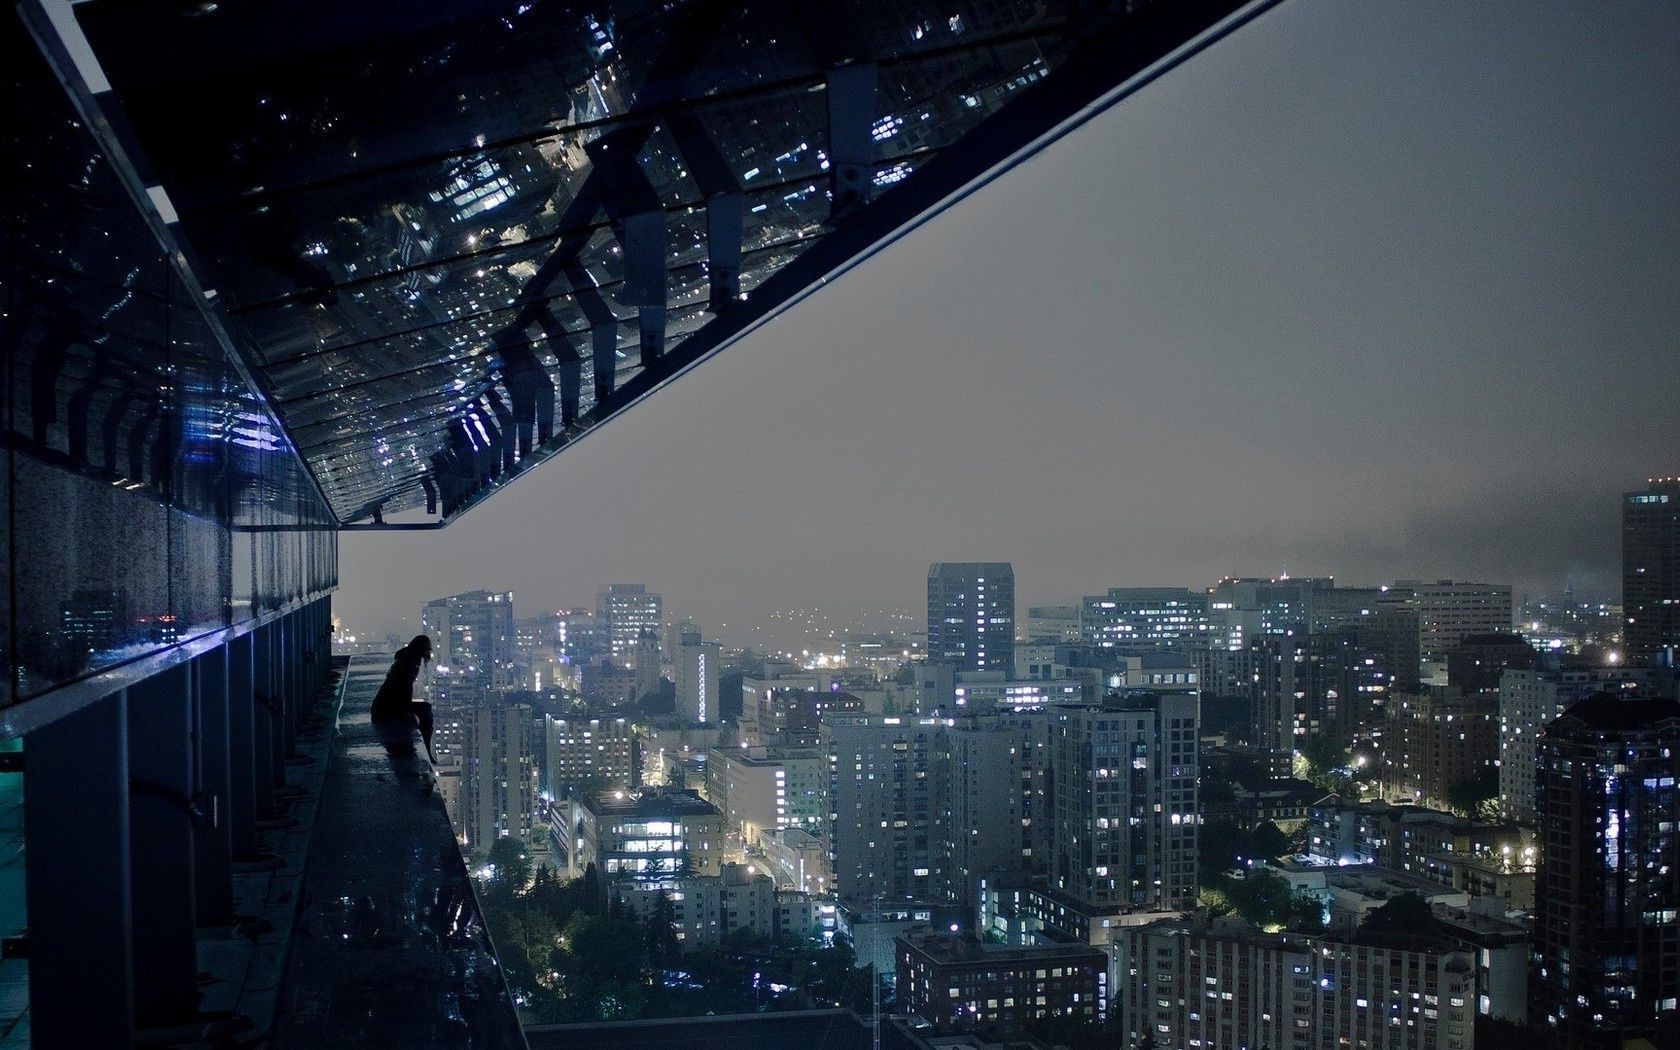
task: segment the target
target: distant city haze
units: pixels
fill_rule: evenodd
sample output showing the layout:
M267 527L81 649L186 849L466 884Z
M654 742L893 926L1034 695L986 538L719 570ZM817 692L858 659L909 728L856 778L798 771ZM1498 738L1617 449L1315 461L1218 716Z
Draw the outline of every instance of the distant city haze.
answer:
M514 591L519 615L592 603L605 582L641 582L664 595L668 618L691 617L724 641L782 608L921 610L931 561L1012 561L1018 605L1065 602L1118 585L1209 585L1221 575L1334 575L1350 584L1447 577L1511 582L1518 593L1618 597L1618 493L1680 469L1680 83L1680 7L1664 4L1355 4L1292 0L880 254L439 533L344 535L338 613L352 630L413 632L423 600L480 587Z

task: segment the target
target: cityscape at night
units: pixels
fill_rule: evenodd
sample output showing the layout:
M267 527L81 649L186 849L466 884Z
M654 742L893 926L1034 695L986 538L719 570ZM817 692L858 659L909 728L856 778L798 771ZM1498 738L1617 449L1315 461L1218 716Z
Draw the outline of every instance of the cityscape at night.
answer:
M6 8L4 597L0 602L0 1048L394 1047L769 1050L1662 1050L1680 1047L1680 112L1680 8L1659 1L1352 5L1322 0L418 0L393 7L324 0L17 0Z

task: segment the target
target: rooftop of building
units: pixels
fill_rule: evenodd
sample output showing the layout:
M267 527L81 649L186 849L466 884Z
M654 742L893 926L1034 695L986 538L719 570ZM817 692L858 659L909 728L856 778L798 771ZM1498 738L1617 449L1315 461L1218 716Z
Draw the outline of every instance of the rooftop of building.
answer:
M811 1050L868 1050L873 1045L870 1023L847 1010L817 1010L774 1013L604 1022L585 1024L529 1027L524 1031L530 1050L569 1050L576 1047L588 1047L592 1050L643 1050L654 1047L681 1047L685 1050L779 1050L795 1046ZM896 1022L884 1019L881 1026L881 1050L926 1050L928 1044Z
M1551 725L1556 726L1562 723L1577 723L1596 730L1635 730L1653 728L1662 723L1680 719L1680 702L1670 698L1641 695L1619 695L1606 692L1597 692L1571 706Z
M612 817L630 816L646 818L677 818L721 815L718 808L702 798L693 789L646 788L642 790L601 792L587 798L583 804L599 817Z
M929 929L900 933L894 938L901 946L915 951L941 964L953 963L982 962L990 964L1059 961L1103 961L1107 958L1101 950L1084 943L1064 943L1023 946L1014 946L981 942L970 938Z

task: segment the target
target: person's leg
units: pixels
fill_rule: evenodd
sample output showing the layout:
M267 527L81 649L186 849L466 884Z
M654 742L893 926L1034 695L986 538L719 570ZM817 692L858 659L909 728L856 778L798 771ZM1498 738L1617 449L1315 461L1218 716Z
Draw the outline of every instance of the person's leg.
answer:
M432 742L434 729L433 712L431 703L417 702L414 707L420 730L427 754L434 766L437 760L432 748Z

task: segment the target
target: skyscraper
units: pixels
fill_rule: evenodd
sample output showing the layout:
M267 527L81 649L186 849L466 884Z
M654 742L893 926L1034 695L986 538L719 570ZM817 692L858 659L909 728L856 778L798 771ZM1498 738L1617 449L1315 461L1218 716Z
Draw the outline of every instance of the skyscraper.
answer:
M1309 682L1309 654L1305 635L1292 629L1282 635L1259 635L1249 643L1252 661L1251 703L1252 741L1264 770L1270 777L1283 778L1291 775L1297 742L1297 729L1305 730L1305 703Z
M836 893L844 903L865 904L879 894L886 900L933 901L944 888L943 855L946 830L943 735L950 720L829 714L821 722L821 747L830 764L830 823L827 839L834 867Z
M472 707L459 712L463 723L463 760L460 773L460 796L457 828L468 850L478 857L485 856L497 838L510 837L523 845L529 843L532 827L536 773L534 754L535 721L532 709L527 705Z
M720 721L720 672L722 661L722 646L718 643L700 641L697 632L685 638L672 657L677 714L686 720L706 724Z
M1435 581L1400 580L1388 591L1386 604L1414 606L1419 614L1421 656L1427 660L1441 660L1468 635L1506 633L1512 629L1512 598L1510 585L1446 580Z
M1651 479L1646 490L1624 494L1622 516L1624 641L1626 660L1631 663L1657 662L1674 667L1680 644L1680 477Z
M434 649L432 669L433 701L441 707L476 704L491 694L518 685L518 658L512 593L478 590L431 601L422 608L422 629L432 638Z
M1101 707L1065 707L1057 709L1049 740L1051 840L1049 886L1083 908L1149 911L1183 910L1195 906L1197 887L1198 698L1193 694L1140 693L1108 699Z
M1002 670L1012 675L1014 664L1014 575L1010 563L933 563L928 574L928 659L952 663L960 670Z
M661 630L663 609L661 595L649 592L642 584L611 584L601 589L597 596L596 622L606 631L613 661L624 663L630 661L635 648L644 631L651 631L657 639Z
M1544 729L1535 766L1540 859L1536 887L1535 932L1538 1007L1573 1047L1621 1047L1625 1039L1654 1036L1657 1045L1678 1045L1657 1036L1680 1037L1680 831L1680 701L1647 697L1623 698L1601 692L1578 702Z

